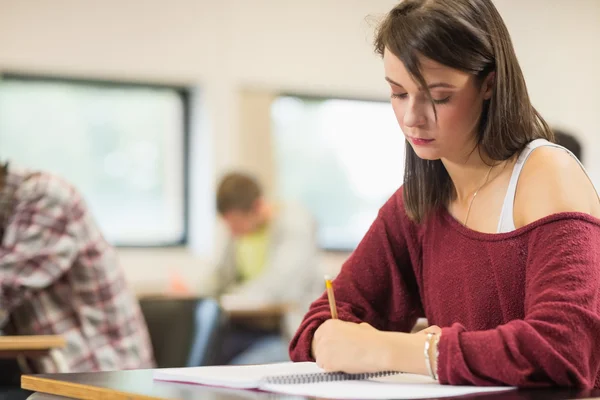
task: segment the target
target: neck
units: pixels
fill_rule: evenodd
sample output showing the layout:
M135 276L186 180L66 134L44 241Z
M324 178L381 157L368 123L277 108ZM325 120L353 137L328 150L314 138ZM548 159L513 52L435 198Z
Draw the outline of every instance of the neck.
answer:
M476 149L469 154L463 156L456 159L441 159L455 187L457 199L460 202L466 201L481 187L492 165L496 164ZM488 181L493 177L490 174Z

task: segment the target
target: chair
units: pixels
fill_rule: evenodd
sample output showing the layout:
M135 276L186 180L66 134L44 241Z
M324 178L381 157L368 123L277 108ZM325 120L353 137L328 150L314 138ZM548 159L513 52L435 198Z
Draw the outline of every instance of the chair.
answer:
M139 299L141 309L147 324L156 362L159 368L200 366L205 365L213 365L220 349L220 339L225 317L218 303L210 298L185 298L150 297Z

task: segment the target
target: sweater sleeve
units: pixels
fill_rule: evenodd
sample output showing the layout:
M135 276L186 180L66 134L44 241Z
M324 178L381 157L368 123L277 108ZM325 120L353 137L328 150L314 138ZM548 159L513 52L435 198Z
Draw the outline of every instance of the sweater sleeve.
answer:
M526 277L525 314L524 319L511 321L494 329L482 331L466 331L462 325L456 324L443 330L439 346L438 370L440 381L447 384L495 385L500 384L523 387L556 385L561 386L594 387L600 364L600 317L599 313L600 291L600 227L588 219L576 215L534 228L529 239Z
M340 273L332 283L337 303L338 316L341 320L353 322L366 322L380 330L409 331L418 319L423 313L416 281L411 265L410 256L411 251L418 251L415 236L407 238L410 223L407 218L402 203L402 192L400 189L381 209L376 219L359 245L343 266ZM290 356L293 361L314 361L311 354L311 346L314 333L323 322L331 317L327 296L324 292L311 306L290 344Z

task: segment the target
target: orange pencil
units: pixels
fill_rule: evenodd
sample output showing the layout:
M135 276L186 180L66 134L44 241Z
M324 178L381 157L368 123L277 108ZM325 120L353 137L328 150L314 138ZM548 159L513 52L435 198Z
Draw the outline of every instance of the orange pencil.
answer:
M326 274L325 278L326 288L330 307L331 315L332 319L338 319L337 310L331 279Z

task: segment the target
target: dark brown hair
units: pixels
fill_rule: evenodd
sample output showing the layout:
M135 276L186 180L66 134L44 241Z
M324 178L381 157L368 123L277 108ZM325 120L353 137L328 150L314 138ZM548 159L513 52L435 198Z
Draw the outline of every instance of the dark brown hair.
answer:
M236 172L227 175L222 179L218 187L216 200L217 212L222 215L230 211L242 211L246 212L251 210L257 199L262 196L262 189L256 180L249 175Z
M537 138L553 139L553 135L547 124L531 104L524 79L507 29L501 17L491 0L405 0L391 10L378 27L374 44L376 52L382 56L387 50L399 58L413 78L425 91L435 111L435 106L422 74L418 56L423 56L446 66L475 75L480 85L492 70L496 73L492 97L484 103L477 136L478 148L493 160L499 161L508 159L523 149L527 143ZM441 160L424 160L419 158L407 142L403 196L407 213L413 220L420 222L434 210L447 205L456 195L454 186Z

